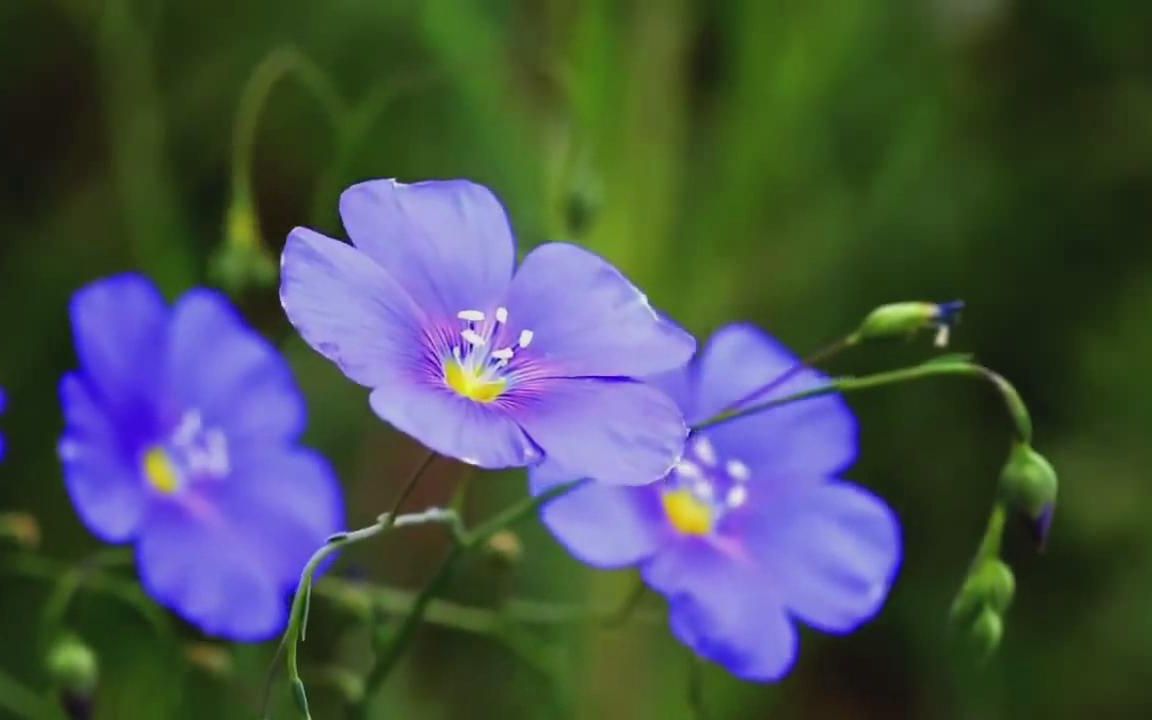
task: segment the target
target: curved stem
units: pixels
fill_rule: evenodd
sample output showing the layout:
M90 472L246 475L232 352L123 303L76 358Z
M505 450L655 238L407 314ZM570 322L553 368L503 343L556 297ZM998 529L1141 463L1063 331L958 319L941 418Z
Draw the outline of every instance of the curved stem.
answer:
M1000 395L1013 425L1017 437L1021 442L1030 443L1032 432L1031 420L1027 409L1015 388L1004 378L990 369L969 362L951 361L930 361L919 365L862 377L848 377L836 379L819 386L737 410L724 412L694 426L694 430L705 429L792 403L836 393L847 393L865 390L933 377L944 376L974 377L991 383Z
M437 456L429 451L405 483L390 512L379 517L373 525L350 532L339 533L330 537L324 546L315 552L305 565L290 609L289 620L282 642L284 649L288 675L299 708L306 717L310 717L306 696L298 668L298 644L305 640L308 611L314 575L330 556L346 546L378 536L399 525L416 524L424 522L450 520L444 511L431 511L403 517L398 515L398 510L411 494L417 484ZM458 522L454 514L448 511L455 526Z
M466 552L481 545L494 535L532 514L548 502L573 490L586 481L576 480L556 486L539 495L526 497L472 530L457 532L455 543L429 582L417 596L411 608L389 640L377 655L365 679L363 696L350 709L349 718L361 719L366 717L371 700L401 658L434 598L438 595L450 577L456 565Z
M861 339L858 333L853 333L839 339L799 360L786 371L765 385L731 403L723 411L730 412L757 400L777 389L804 370L829 360L845 350L859 344Z

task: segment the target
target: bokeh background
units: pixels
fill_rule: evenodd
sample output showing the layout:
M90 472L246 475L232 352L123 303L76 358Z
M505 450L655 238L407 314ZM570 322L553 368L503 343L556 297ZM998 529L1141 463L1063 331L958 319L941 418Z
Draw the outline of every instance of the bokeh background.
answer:
M383 511L420 451L370 415L365 394L300 343L277 306L274 262L289 227L306 223L339 235L334 203L342 186L369 177L468 177L492 186L507 203L522 245L571 238L609 257L644 287L654 302L702 337L730 319L752 320L804 352L850 329L873 305L898 299L967 299L969 308L954 343L1015 380L1036 416L1037 444L1061 470L1062 498L1049 550L1038 557L1019 528L1007 540L1019 587L1000 654L979 667L949 637L946 612L981 530L1010 432L994 396L980 385L952 379L852 397L863 424L863 457L851 476L885 495L904 519L907 549L901 577L883 614L858 634L837 639L806 632L797 669L779 686L745 685L710 667L702 683L713 718L1059 718L1152 716L1152 382L1152 5L1134 0L806 0L330 0L8 0L0 4L0 383L10 394L0 425L10 449L0 468L0 512L29 512L39 526L38 562L75 569L100 550L71 511L55 456L58 378L74 364L65 309L71 292L92 279L133 267L151 274L171 297L199 283L227 288L250 320L288 353L311 402L310 442L332 457L345 484L353 526ZM687 653L670 638L651 598L629 625L611 631L578 624L534 629L525 636L481 637L428 626L377 706L378 718L687 718ZM273 645L234 647L208 642L173 619L162 633L135 604L83 586L66 621L98 654L101 670L94 718L253 718ZM518 529L525 554L511 566L476 557L455 580L451 596L477 606L517 597L609 607L627 593L632 576L588 572L533 523ZM27 705L52 694L39 618L54 589L50 577L20 572L31 552L5 540L0 560L0 696ZM318 718L341 718L341 692L365 665L368 632L359 618L319 598L303 660ZM405 532L346 554L340 573L415 588L446 550L441 532ZM927 340L862 349L833 363L837 372L861 372L917 360L930 351ZM521 474L473 477L467 513L479 519L525 492ZM444 462L417 494L416 505L446 502L467 473ZM276 717L295 717L279 684Z

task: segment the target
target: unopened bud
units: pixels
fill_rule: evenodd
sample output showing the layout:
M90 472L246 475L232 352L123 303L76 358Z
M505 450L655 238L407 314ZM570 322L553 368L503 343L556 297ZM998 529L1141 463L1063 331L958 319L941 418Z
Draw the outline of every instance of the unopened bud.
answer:
M1052 465L1028 444L1016 442L1000 476L1000 496L1008 507L1023 514L1028 520L1038 545L1042 548L1046 541L1051 524L1058 492L1058 479Z
M487 556L500 564L510 566L519 562L523 555L523 545L518 536L510 530L503 530L493 535L485 544L484 549Z
M985 608L977 617L969 629L969 639L977 655L983 659L990 657L997 650L1003 635L1003 622L1000 614L991 608Z
M1000 558L990 558L980 563L970 572L953 603L951 613L953 621L965 624L986 608L990 608L999 614L1003 614L1011 603L1015 589L1015 579L1011 570Z
M88 697L95 690L98 680L98 663L96 655L90 647L77 637L66 635L57 641L50 650L46 659L46 668L49 674L64 693L69 696Z
M907 337L923 330L936 330L935 343L940 348L948 344L951 329L958 322L960 313L964 306L962 300L943 303L921 302L903 302L884 305L873 310L865 319L857 332L859 340L870 340Z
M229 207L225 223L225 240L213 258L211 270L217 281L226 288L232 291L240 290L250 285L267 286L274 282L277 274L275 263L264 246L258 219L250 203L236 198Z
M41 533L39 524L33 515L22 512L13 512L9 513L0 513L0 538L8 539L23 548L34 549L39 546L41 539Z

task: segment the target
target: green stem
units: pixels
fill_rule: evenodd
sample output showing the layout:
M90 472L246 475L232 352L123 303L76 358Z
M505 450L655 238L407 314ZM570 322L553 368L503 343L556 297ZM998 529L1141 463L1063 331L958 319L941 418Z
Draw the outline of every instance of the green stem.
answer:
M859 333L854 332L835 341L799 360L787 370L765 385L740 398L726 407L724 412L729 412L753 402L780 387L801 372L807 369L829 360L845 350L859 344L861 340Z
M289 622L282 641L286 659L288 676L299 708L306 717L310 717L306 696L298 667L298 645L305 640L308 611L314 575L330 556L344 547L378 536L398 526L436 521L449 521L455 528L460 520L450 511L432 510L407 516L399 516L398 511L436 457L434 453L428 452L405 483L390 512L380 516L373 525L350 532L339 533L329 538L325 545L315 552L305 565L290 609Z
M825 384L745 408L724 412L694 426L694 430L705 429L792 403L832 394L854 392L939 376L951 376L972 377L990 382L1000 395L1013 425L1018 439L1022 442L1029 443L1032 435L1032 426L1030 416L1020 396L1011 384L1001 376L987 368L969 362L947 361L930 361L923 364L862 377L846 377L833 380Z
M366 717L371 700L400 660L436 595L443 589L460 559L470 550L481 545L494 535L534 513L546 503L571 491L585 481L577 480L556 486L537 496L527 496L474 529L456 533L456 542L432 578L417 596L411 608L387 643L377 655L366 677L363 697L350 708L349 718L361 719Z
M989 558L999 558L1002 539L1008 513L1003 503L997 503L989 516L987 526L975 559L977 564Z
M63 717L63 713L57 708L4 672L0 672L0 708L10 713L15 717L31 720L41 720L47 718L55 719Z

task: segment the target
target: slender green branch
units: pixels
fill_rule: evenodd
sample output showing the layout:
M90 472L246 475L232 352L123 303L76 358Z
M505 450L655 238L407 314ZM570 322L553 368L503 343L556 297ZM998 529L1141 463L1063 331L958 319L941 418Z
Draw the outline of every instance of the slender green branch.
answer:
M298 670L298 644L305 639L308 612L314 575L330 556L347 546L375 537L399 526L446 520L456 529L460 523L454 512L435 509L407 516L398 516L398 511L436 457L434 453L429 452L404 484L390 512L380 516L373 525L353 531L336 534L329 538L325 545L315 552L305 565L289 612L289 621L282 640L289 679L299 708L306 717L310 717L305 690Z
M840 378L812 388L737 410L727 411L694 426L695 430L705 429L782 406L805 400L832 394L854 392L939 376L951 376L972 377L990 382L1000 395L1011 419L1018 439L1023 442L1030 442L1032 431L1031 419L1025 405L1017 392L1009 382L988 368L965 361L930 361L919 365L860 377Z
M467 552L481 545L492 536L533 514L546 503L567 493L581 485L585 481L577 480L556 486L537 496L527 496L474 529L458 533L455 543L429 582L417 596L408 613L391 635L389 640L377 655L365 679L363 697L351 706L350 718L365 718L372 698L383 684L402 656L433 601L451 576L456 565Z
M35 720L63 718L63 713L52 704L43 699L34 691L25 687L15 679L3 672L0 672L0 708L9 713L14 717Z
M831 343L799 360L783 373L765 385L758 388L728 405L724 411L729 412L734 411L767 395L782 386L802 371L827 361L844 351L859 344L861 340L861 336L857 331Z

